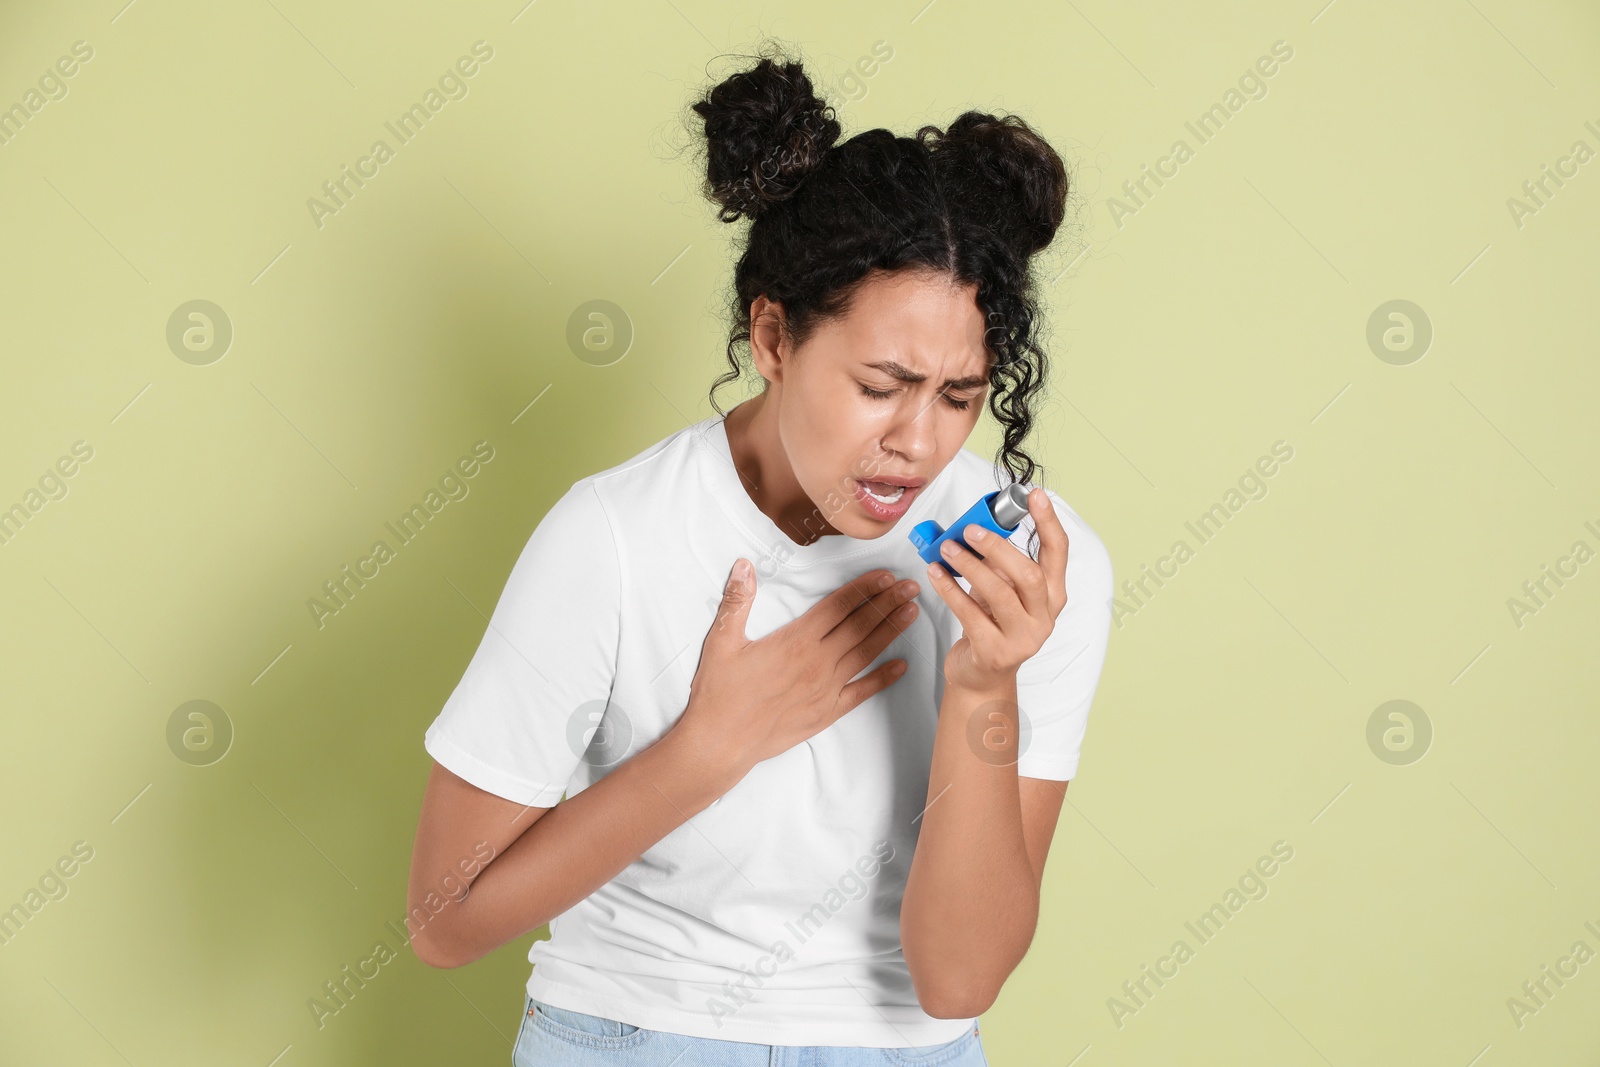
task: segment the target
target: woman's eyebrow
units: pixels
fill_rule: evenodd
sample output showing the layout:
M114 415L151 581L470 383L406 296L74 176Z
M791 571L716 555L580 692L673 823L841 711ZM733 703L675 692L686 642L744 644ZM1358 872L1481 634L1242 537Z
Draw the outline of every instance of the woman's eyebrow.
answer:
M867 367L877 369L903 382L917 384L927 380L927 376L907 368L893 360L868 363ZM946 379L943 388L958 390L974 388L987 384L988 378L982 375L978 375L955 379Z

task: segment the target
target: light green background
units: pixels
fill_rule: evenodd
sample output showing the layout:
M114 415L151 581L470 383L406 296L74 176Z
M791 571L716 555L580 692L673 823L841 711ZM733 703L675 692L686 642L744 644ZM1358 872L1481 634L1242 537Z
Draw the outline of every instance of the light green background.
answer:
M1519 1028L1505 1002L1600 924L1595 645L1600 563L1589 562L1519 628L1506 602L1580 540L1600 551L1595 404L1600 162L1589 162L1519 227L1506 201L1600 127L1600 13L1582 3L1261 4L714 3L210 4L112 0L82 6L6 4L0 17L0 106L10 106L78 39L95 55L0 153L4 203L0 507L16 502L80 438L95 454L0 553L5 733L0 750L0 908L16 903L80 839L95 855L0 953L0 1059L12 1064L507 1064L533 934L463 970L433 971L404 953L319 1031L305 1003L399 919L426 761L420 738L465 667L525 538L564 488L710 413L704 391L721 366L734 229L715 222L679 120L693 93L767 32L797 43L851 132L948 122L968 106L1023 114L1071 161L1075 214L1041 264L1055 373L1035 444L1051 484L1107 542L1120 582L1188 538L1196 555L1114 633L1083 756L1053 847L1038 937L982 1027L993 1064L1581 1064L1600 1058L1600 961L1591 961ZM318 629L305 603L482 438L496 457L346 609ZM317 228L305 204L480 38L495 56L339 213ZM164 733L174 708L196 698L220 704L237 732L226 758L202 768L175 759ZM567 317L591 298L619 304L637 335L623 360L597 368L567 349ZM167 348L167 318L193 298L221 305L236 335L220 362L191 366ZM1373 710L1395 698L1418 704L1435 731L1425 758L1402 767L1380 761L1365 739ZM1392 366L1367 347L1368 316L1394 298L1419 304L1435 331L1423 359ZM1184 930L1280 839L1295 855L1208 945ZM1184 530L1281 439L1295 454L1206 546ZM1185 129L1281 39L1294 54L1206 145ZM1195 156L1119 228L1107 200L1182 137ZM1106 1002L1183 937L1196 955L1119 1028ZM868 78L844 77L881 40L894 55ZM992 455L996 429L987 416L968 446Z

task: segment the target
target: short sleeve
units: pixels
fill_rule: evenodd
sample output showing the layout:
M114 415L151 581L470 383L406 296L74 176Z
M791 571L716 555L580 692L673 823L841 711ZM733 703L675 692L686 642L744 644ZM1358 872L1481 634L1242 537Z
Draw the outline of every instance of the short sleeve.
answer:
M572 738L578 710L609 698L615 671L620 612L620 563L614 536L592 479L578 482L553 505L534 530L513 567L479 645L455 689L423 737L425 750L441 765L479 788L524 805L550 808L561 799L583 754Z
M1017 760L1018 776L1064 781L1076 776L1091 704L1097 688L1109 640L1113 578L1109 552L1094 531L1054 492L1045 489L1070 540L1065 578L1067 601L1043 647L1018 670L1018 701L1030 727L1027 745ZM1025 549L1035 525L1030 516L1012 533L1012 542Z

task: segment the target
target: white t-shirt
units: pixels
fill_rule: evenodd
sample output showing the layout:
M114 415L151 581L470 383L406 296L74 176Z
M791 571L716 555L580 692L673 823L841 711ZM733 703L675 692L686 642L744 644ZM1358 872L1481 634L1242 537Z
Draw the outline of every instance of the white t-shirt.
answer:
M754 563L758 582L745 633L756 640L798 617L848 580L882 566L922 584L919 616L871 665L904 657L908 672L811 739L756 765L730 792L672 832L584 900L550 921L550 938L533 943L528 995L556 1006L684 1035L777 1045L921 1046L954 1040L973 1022L929 1017L919 1006L900 947L900 905L927 796L944 657L963 629L932 587L907 533L925 517L950 524L979 498L1011 481L1003 468L962 448L890 531L872 540L832 534L800 547L757 507L736 475L721 415L674 433L626 462L577 481L542 518L514 566L481 644L424 740L429 755L467 782L519 804L546 807L582 790L666 732L680 718L730 567L740 555ZM1065 604L1044 647L1018 671L1019 703L1027 725L1017 773L1057 781L1073 778L1108 641L1113 572L1105 545L1063 500L1049 493L1070 539ZM1031 515L1010 538L1026 552Z

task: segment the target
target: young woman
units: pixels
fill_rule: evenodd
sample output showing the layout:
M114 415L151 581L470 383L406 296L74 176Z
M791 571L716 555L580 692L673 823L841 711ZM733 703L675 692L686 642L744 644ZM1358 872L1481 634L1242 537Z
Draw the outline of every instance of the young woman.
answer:
M620 465L577 481L537 525L509 577L484 639L424 741L434 764L426 787L410 875L412 946L427 963L456 967L549 923L551 938L537 942L514 1054L516 1065L985 1064L976 1022L1026 952L1036 927L1040 884L1067 782L1074 775L1109 632L1112 585L1108 553L1059 496L1030 488L1026 515L1011 536L968 536L942 557L961 577L922 561L907 534L924 518L951 524L984 494L1021 482L1037 469L1021 448L1043 383L1029 260L1049 243L1063 219L1066 169L1057 154L1023 120L971 112L912 138L878 128L839 143L840 127L798 64L767 56L714 88L693 107L705 124L709 192L722 219L750 218L747 247L737 264L728 372L712 386L714 410ZM739 379L745 346L765 388L724 415L715 406L718 385ZM986 403L1005 431L998 464L963 448Z

